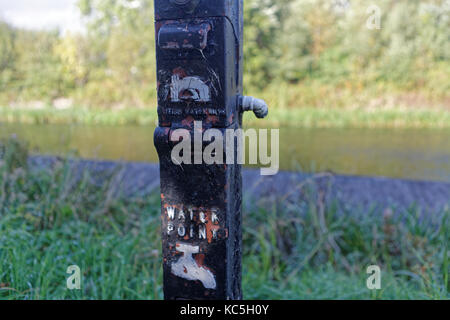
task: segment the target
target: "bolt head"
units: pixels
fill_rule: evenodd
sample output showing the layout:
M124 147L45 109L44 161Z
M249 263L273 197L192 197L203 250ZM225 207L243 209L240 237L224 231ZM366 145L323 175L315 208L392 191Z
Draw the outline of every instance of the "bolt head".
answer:
M201 0L170 0L170 3L176 6L180 7L188 13L192 13L198 5L200 1Z

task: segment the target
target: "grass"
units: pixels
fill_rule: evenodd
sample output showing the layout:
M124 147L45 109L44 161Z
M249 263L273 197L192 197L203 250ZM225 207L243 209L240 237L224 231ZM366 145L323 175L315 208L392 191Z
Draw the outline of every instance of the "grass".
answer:
M77 177L65 161L58 162L53 168L39 169L27 167L27 146L13 138L3 142L0 151L0 299L162 299L162 275L160 249L160 195L124 197L108 176L101 185L93 184L89 172ZM450 211L437 213L426 219L420 218L419 210L412 209L403 213L395 213L388 209L384 213L370 212L350 212L335 202L325 204L313 186L309 186L296 203L276 202L270 207L258 207L244 210L244 233L243 284L246 299L449 299L448 250L450 223ZM374 263L382 267L382 290L371 291L366 288L366 268ZM67 267L76 264L82 269L82 288L78 291L66 290Z
M257 120L253 114L247 113L245 117L245 125L253 125L275 127L281 126L315 128L446 128L450 128L450 111L443 109L424 109L392 108L375 110L371 109L310 108L309 108L280 109L272 108L268 118L264 120ZM0 122L11 123L40 124L70 124L74 123L92 125L154 125L157 121L156 108L149 108L145 109L131 108L120 110L80 108L74 108L63 110L58 110L51 108L37 109L0 107Z

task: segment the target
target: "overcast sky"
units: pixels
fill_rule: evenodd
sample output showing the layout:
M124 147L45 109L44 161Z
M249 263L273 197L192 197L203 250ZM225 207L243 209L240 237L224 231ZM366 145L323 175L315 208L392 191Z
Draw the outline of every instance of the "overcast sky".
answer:
M5 20L15 26L31 29L44 29L59 28L63 31L81 31L82 29L79 12L75 5L78 0L0 0L0 20Z

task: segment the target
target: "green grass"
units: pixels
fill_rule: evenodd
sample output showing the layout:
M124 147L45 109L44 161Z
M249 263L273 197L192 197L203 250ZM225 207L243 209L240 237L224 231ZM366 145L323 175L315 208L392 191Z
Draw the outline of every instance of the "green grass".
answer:
M406 108L373 110L367 109L310 108L304 106L303 108L281 109L272 108L268 118L263 120L256 119L252 113L245 114L245 125L253 125L274 127L281 126L315 128L439 128L450 128L450 111L443 109L404 109ZM34 124L70 124L74 123L92 125L154 125L157 121L156 108L141 109L131 108L120 110L77 108L62 110L58 110L50 108L35 110L25 108L21 109L14 109L6 107L0 107L0 122Z
M147 197L123 197L108 177L101 186L92 184L88 173L75 177L68 164L62 161L50 169L34 170L26 165L27 150L19 141L12 139L0 146L0 299L162 299L162 276L160 246L160 201L157 193ZM316 189L312 186L305 189L302 199L294 203L279 202L267 207L244 209L243 289L246 299L448 299L448 250L450 223L450 211L437 213L426 220L420 219L418 210L412 209L403 214L394 214L387 209L383 214L375 212L348 212L333 201L328 205L322 203ZM366 288L366 266L377 263L382 269L382 290L371 291ZM77 291L66 290L67 267L76 264L82 269L82 289Z

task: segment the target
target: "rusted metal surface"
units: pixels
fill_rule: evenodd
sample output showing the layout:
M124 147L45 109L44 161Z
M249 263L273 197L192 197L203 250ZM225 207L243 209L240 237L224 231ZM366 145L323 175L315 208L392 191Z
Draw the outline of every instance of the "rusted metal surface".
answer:
M186 23L179 22L181 23L173 23L164 25L159 31L158 38L158 44L161 49L173 49L177 50L181 49L204 50L207 44L208 33L211 29L209 23L192 24L187 27Z
M177 164L172 161L171 152L174 146L171 137L174 130L183 128L194 134L194 121L202 121L203 129L216 128L222 131L241 128L242 114L240 106L242 91L242 0L155 0L156 33L157 39L158 101L159 126L155 133L155 143L160 159L163 262L164 276L164 293L166 299L188 299L192 300L215 299L241 299L241 213L242 189L241 166L236 164L229 165L223 164Z

